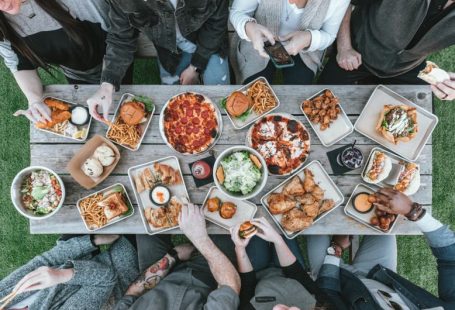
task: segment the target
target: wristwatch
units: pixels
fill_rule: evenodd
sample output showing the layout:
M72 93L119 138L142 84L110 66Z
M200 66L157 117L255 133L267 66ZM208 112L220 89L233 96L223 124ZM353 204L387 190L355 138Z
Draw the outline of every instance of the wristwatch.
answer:
M166 253L168 254L172 257L174 258L176 263L180 262L180 259L179 259L177 251L173 248L171 249Z
M426 213L426 209L425 209L418 203L415 202L412 204L411 211L407 214L404 216L409 220L414 222L420 220Z
M333 256L340 258L343 251L343 250L340 246L333 242L332 242L330 246L327 250L327 254ZM340 254L337 254L337 248L339 248L341 249Z

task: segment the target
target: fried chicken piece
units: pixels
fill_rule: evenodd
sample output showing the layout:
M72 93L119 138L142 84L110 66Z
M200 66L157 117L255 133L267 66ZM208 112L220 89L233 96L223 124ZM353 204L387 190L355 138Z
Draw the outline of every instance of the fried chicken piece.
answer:
M313 191L311 193L314 198L318 201L321 201L324 197L324 191L319 185L315 185L313 188Z
M269 197L267 201L268 201L268 207L270 212L275 215L277 214L281 214L286 212L293 208L295 208L297 204L294 200L291 199L287 196L281 193L272 193Z
M51 121L37 122L36 125L37 128L46 129L54 127L55 125L63 122L70 119L72 114L68 111L58 110L56 110L51 112Z
M318 215L319 215L330 210L334 207L335 203L336 202L332 199L324 199L321 204L321 205L319 209Z
M314 188L315 184L314 180L314 176L312 172L308 169L304 169L304 172L305 178L303 182L303 185L305 192L312 192Z
M300 231L305 229L312 225L313 221L313 218L306 216L305 215L304 211L301 210L297 208L294 208L284 214L281 220L281 224L285 230L289 231L294 232Z
M311 193L306 193L303 195L295 196L294 199L295 200L301 204L303 205L310 204L314 203L316 200Z
M58 100L51 98L46 98L44 101L44 102L49 108L58 110L67 111L69 110L70 106L70 105L59 100Z
M318 215L320 207L318 202L313 202L315 203L304 205L302 208L305 213L307 217L315 218Z
M289 183L286 184L283 189L282 193L290 196L301 195L305 194L305 191L302 184L301 180L298 176L294 176Z

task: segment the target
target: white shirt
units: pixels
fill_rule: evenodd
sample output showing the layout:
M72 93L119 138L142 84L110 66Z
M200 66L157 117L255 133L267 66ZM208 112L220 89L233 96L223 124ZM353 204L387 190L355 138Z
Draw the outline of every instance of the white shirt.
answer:
M195 44L183 37L180 30L178 25L176 21L176 43L179 48L183 51L189 53L194 53L196 49L197 48ZM174 10L176 9L178 0L170 0L171 3L174 8Z
M308 29L312 37L310 47L304 51L310 52L318 50L324 50L334 42L340 25L350 1L348 0L331 0L329 6L328 10L323 22L321 29L317 30ZM251 20L261 0L234 0L230 12L230 21L236 30L240 38L250 41L245 32L245 24ZM283 36L289 33L300 30L300 26L301 14L304 12L305 8L300 9L293 4L289 4L288 0L278 0L277 1L284 1L278 36Z

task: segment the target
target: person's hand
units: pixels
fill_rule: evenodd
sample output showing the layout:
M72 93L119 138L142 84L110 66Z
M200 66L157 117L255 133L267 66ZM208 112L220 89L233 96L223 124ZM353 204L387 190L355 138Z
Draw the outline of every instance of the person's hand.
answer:
M187 244L182 244L175 247L174 246L174 250L177 252L178 258L182 261L186 261L190 259L191 257L191 255L195 249L195 248L192 244L186 243Z
M95 235L93 239L93 241L97 246L104 245L109 245L115 242L120 236L118 235Z
M332 237L332 241L336 244L343 250L344 250L350 247L351 243L349 235L335 235Z
M270 30L265 27L254 22L248 22L245 26L245 30L246 34L252 43L254 49L258 51L259 55L265 58L269 58L268 54L264 51L264 42L269 41L274 46L275 42L274 36Z
M205 220L204 216L203 209L193 204L189 203L184 205L179 216L179 220L180 228L185 235L195 244L200 240L204 239L208 237Z
M20 110L16 111L13 115L18 116L22 115L28 118L32 123L51 121L51 111L49 107L43 102L42 101L38 101L29 105L29 108L26 110Z
M289 42L284 46L286 50L290 55L294 56L304 49L309 47L311 44L311 39L312 37L310 32L308 31L296 31L288 34L279 38L281 42L285 41Z
M358 69L362 63L362 55L352 48L348 48L346 49L339 49L336 58L338 65L343 69L348 71L352 71Z
M199 74L194 66L190 64L181 74L180 77L180 84L183 85L195 85L199 84Z
M34 271L28 274L19 281L13 290L17 294L25 292L44 289L69 281L73 277L74 273L73 269L57 269L45 266L38 268Z
M281 236L269 222L263 217L259 218L251 219L251 223L256 226L261 230L257 232L256 236L257 236L266 241L274 243L278 243L283 241L283 239Z
M374 195L377 201L373 203L381 210L393 214L398 214L407 215L412 209L413 201L406 195L396 190L389 188L382 188L376 193Z
M112 95L114 90L114 86L109 83L103 82L98 89L87 101L88 106L90 114L96 119L102 122L108 120L109 114L109 110L112 103ZM98 107L100 106L102 110L102 117L98 112Z
M442 83L438 83L434 85L430 85L433 92L439 99L444 100L455 100L455 73L453 72L449 72L450 80L447 80Z
M234 244L236 249L243 250L247 247L251 238L244 239L239 236L239 231L241 224L238 224L230 228L231 238Z

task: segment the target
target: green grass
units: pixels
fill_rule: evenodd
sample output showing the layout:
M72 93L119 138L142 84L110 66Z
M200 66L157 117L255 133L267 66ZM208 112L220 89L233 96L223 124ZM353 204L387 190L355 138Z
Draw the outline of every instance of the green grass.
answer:
M29 165L29 123L23 118L15 118L11 115L19 108L25 108L27 104L25 99L8 70L1 63L0 68L0 96L1 100L0 121L0 177L1 181L0 196L0 279L36 255L50 248L58 237L54 235L29 235L28 221L16 212L10 201L9 186L15 174L21 169ZM451 162L455 148L455 136L453 132L453 125L455 121L455 102L442 102L435 99L435 110L440 122L433 136L433 211L437 218L453 227L455 223L455 183L452 178L455 173L455 166ZM434 293L437 293L437 273L435 260L425 242L423 237L398 237L399 253L399 272L408 279ZM156 63L150 60L136 60L135 65L134 81L139 84L158 84L159 80ZM430 58L448 71L455 72L455 46L434 55ZM64 78L59 74L54 78L44 74L43 78L46 84L66 83Z

